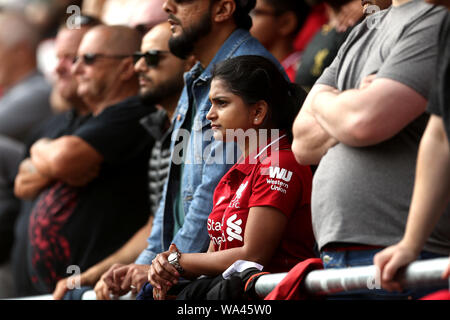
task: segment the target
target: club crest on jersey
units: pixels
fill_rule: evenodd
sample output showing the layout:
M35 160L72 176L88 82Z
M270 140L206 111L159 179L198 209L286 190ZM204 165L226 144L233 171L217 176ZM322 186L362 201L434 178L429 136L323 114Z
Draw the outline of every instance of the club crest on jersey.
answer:
M240 208L240 201L239 201L242 196L243 191L244 191L248 184L248 180L246 183L240 185L237 191L236 192L235 196L231 202L230 201L229 207L234 208Z

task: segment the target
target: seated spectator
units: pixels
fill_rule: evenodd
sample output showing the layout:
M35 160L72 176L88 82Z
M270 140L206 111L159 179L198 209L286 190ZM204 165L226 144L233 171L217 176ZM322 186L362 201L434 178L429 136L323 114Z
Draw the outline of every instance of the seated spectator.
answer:
M109 299L109 293L100 277L113 265L132 263L146 246L146 239L151 230L154 214L159 203L167 175L170 158L170 139L172 131L171 122L178 100L184 85L183 74L192 67L194 59L182 60L169 53L168 42L171 35L170 24L166 22L153 28L143 38L140 52L135 53L135 71L139 74L140 86L140 98L147 105L157 104L161 109L144 118L141 122L155 141L155 145L153 146L148 169L150 204L151 209L149 222L144 226L121 248L105 259L89 268L80 275L79 282L81 286L89 286L94 287L99 299ZM70 286L68 280L74 278L65 278L60 280L53 294L54 299L62 299Z
M185 83L173 120L174 126L171 142L171 159L168 176L161 201L158 207L147 246L133 264L122 266L116 270L110 269L105 280L111 293L115 295L122 295L145 283L151 262L158 253L168 250L171 243L175 243L183 252L203 252L208 249L209 239L206 224L213 205L213 192L219 181L236 161L237 148L235 144L215 141L211 134L210 123L205 117L211 105L208 97L210 86L211 73L214 65L219 62L236 56L252 54L264 56L271 59L282 71L282 67L276 60L248 31L252 24L249 13L255 4L255 0L221 0L173 1L165 1L164 8L169 13L172 35L169 41L170 52L179 57L194 55L198 61L192 69L184 75Z
M296 162L290 147L290 142L292 121L307 94L301 89L288 83L274 64L265 58L256 56L240 56L218 64L213 72L209 97L212 105L206 117L211 122L214 138L220 141L236 141L242 152L242 157L220 181L214 193L214 207L208 219L207 227L211 242L207 253L181 253L173 243L168 251L158 254L154 260L149 272L149 279L151 286L147 285L145 291L153 287L153 298L163 299L171 286L179 281L180 277L194 279L202 275L213 277L219 275L237 260L245 260L255 262L264 266L264 270L271 272L286 272L302 260L314 257L314 240L310 217L310 200L312 176L309 167L300 165ZM271 141L267 141L267 137L272 137Z
M372 265L374 255L384 248L398 242L404 232L412 193L418 146L428 119L425 112L438 55L438 36L440 27L447 15L446 9L430 5L420 0L399 1L393 0L390 8L376 13L354 28L340 49L335 59L318 80L310 92L294 124L294 136L293 151L301 164L319 164L314 176L311 206L314 232L325 268L340 268L352 266ZM420 255L421 259L446 256L450 251L450 212L446 212L429 239ZM339 295L344 298L361 298L404 299L421 297L425 292L414 290L391 294L383 290L364 290ZM368 28L369 18L379 20L376 27Z
M450 81L450 14L449 11L439 33L439 56L436 81L428 105L428 110L431 116L420 144L418 155L414 189L405 232L400 242L378 253L374 258L374 264L380 269L381 285L388 290L402 290L401 285L394 277L399 269L416 260L441 216L445 210L449 211L450 187L450 115L449 111L450 99L448 90ZM433 0L426 2L444 5L450 10L450 0L437 2ZM450 277L450 263L442 276L445 279Z
M83 271L109 255L123 245L148 219L149 211L146 173L148 169L148 161L153 140L139 124L140 119L156 110L154 106L143 105L137 95L139 89L132 56L140 47L141 37L135 29L121 26L97 26L87 32L80 45L73 70L78 82L77 92L89 107L93 115L71 134L53 140L41 139L31 147L31 160L37 171L53 181L38 197L29 218L29 243L24 254L28 259L27 268L35 290L39 293L52 292L58 280L64 277L68 266L76 265Z
M54 115L45 123L40 126L28 137L25 156L19 167L18 173L15 179L14 188L15 195L22 200L20 212L17 218L15 229L15 239L11 257L14 273L14 282L17 289L16 296L36 293L30 278L28 270L28 257L24 253L27 249L29 240L28 235L29 216L33 207L36 197L53 181L37 170L30 159L30 147L38 140L42 138L53 139L72 134L80 125L90 117L90 112L87 106L80 98L77 93L78 86L75 77L71 72L74 58L77 54L78 47L85 33L100 22L91 19L89 20L82 19L83 23L79 29L68 29L65 25L60 28L56 37L55 48L58 62L55 69L55 81L52 91L67 103L71 107L65 113Z
M0 49L0 86L5 91L0 100L0 134L24 143L27 137L36 125L38 125L52 114L49 102L51 88L43 76L36 70L36 50L39 40L39 35L21 14L3 10L0 14Z
M293 43L296 36L303 25L311 9L304 0L290 1L292 0L257 0L255 8L251 12L253 25L250 30L251 34L261 42L267 50L269 50L282 65L291 81L295 81L295 76L298 66L300 60L301 52L294 50Z
M62 25L57 35L55 43L55 49L58 62L55 69L55 82L52 91L60 97L70 107L68 111L53 116L46 122L37 128L28 138L29 147L40 138L44 137L49 138L55 138L61 136L63 130L66 135L71 127L76 128L79 124L87 118L90 112L88 107L77 93L77 89L78 85L74 76L71 71L78 47L85 33L92 27L100 23L92 20L87 24L83 24L80 29L69 29ZM20 171L16 178L15 187L15 192L16 196L22 199L34 199L44 186L47 186L50 181L39 183L37 174L33 177L29 175L30 170ZM23 169L31 169L32 163L28 157L23 161L29 164L20 167ZM34 167L32 171L37 172ZM36 186L43 184L40 188Z

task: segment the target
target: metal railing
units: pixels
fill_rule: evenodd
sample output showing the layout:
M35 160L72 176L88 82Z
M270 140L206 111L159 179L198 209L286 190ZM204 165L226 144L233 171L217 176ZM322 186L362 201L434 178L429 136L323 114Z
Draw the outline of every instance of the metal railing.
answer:
M5 299L6 300L53 300L53 297L50 293L46 295L34 296L24 297ZM93 289L85 292L82 296L82 300L96 300L96 295ZM129 292L129 293L125 295L118 298L118 300L134 300L135 296L130 293L132 292Z
M304 288L307 293L315 295L320 294L328 294L363 289L380 289L379 273L374 265L370 266L346 268L347 269L332 269L311 271L306 277L304 281ZM430 287L442 285L448 285L449 280L440 278L443 272L449 263L449 258L438 258L411 263L404 271L398 274L398 279L405 289ZM255 285L256 292L260 297L264 297L273 290L278 283L285 277L287 273L281 273L277 274L270 274L262 276L258 279Z
M321 294L328 294L363 289L372 289L379 288L379 278L376 267L372 266L356 267L341 269L336 269L318 270L309 272L304 281L304 288L308 294L316 295ZM440 278L443 272L449 263L449 258L438 258L411 263L409 266L399 273L398 277L404 289L422 288L445 285L449 284L449 280ZM256 293L262 298L272 291L281 280L285 277L287 273L279 273L277 274L270 274L261 276L257 281L255 285ZM41 296L18 298L16 300L52 300L52 295L43 295ZM81 300L96 300L95 292L92 290L84 293ZM129 293L119 298L119 300L130 300L135 298Z

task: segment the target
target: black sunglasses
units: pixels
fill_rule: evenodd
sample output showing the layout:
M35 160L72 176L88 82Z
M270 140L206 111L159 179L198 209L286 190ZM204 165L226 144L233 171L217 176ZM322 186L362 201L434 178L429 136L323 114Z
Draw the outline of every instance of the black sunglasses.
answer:
M133 55L133 59L135 64L142 58L144 58L146 63L148 67L155 67L159 64L161 57L162 53L163 54L169 53L169 51L155 50L150 50L143 53L139 52L134 53Z
M102 54L88 53L83 55L74 57L73 63L75 63L80 59L86 65L91 65L95 63L97 59L101 58L118 59L123 59L131 56L129 55L112 55Z

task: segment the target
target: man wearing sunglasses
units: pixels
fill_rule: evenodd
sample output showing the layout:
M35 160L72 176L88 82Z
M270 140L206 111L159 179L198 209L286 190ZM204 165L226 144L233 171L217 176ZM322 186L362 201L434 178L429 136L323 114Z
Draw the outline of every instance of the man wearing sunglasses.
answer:
M186 60L179 59L169 52L168 43L171 34L169 22L165 22L154 27L143 38L140 52L134 52L135 70L138 75L140 84L139 97L147 105L158 105L159 110L154 112L142 119L141 123L155 140L150 159L148 172L151 210L149 222L143 227L122 247L113 254L90 268L80 275L80 285L94 287L98 299L110 299L110 289L116 289L111 285L114 276L123 277L128 273L133 274L141 266L133 265L122 269L124 263L132 263L146 246L146 239L151 229L154 213L157 209L166 177L170 155L171 120L184 84L183 73L189 70L194 62L193 56ZM53 293L54 299L61 299L68 290L68 284L67 279L62 279ZM146 269L142 274L145 280L147 276ZM74 292L72 296L78 294Z
M29 151L32 145L42 137L53 139L70 134L88 119L90 111L77 93L77 83L75 77L71 72L74 57L76 56L78 47L83 37L89 29L101 23L93 18L83 20L80 29L69 29L64 24L58 31L55 42L55 50L57 61L55 71L55 80L52 90L52 97L58 97L57 101L63 101L65 105L69 106L69 110L51 117L49 121L42 124L29 139L23 159L19 166L19 171L15 177L14 192L17 198L21 199L19 216L17 218L15 230L15 239L11 257L13 269L14 281L16 289L16 295L27 295L35 293L28 272L28 261L26 253L28 242L27 238L29 215L34 201L47 186L52 183L52 179L40 173L35 167L31 160Z
M97 26L86 33L79 47L72 71L76 77L78 85L77 91L94 115L71 134L52 140L40 140L31 147L31 159L37 170L52 179L53 183L41 193L31 212L29 222L29 273L37 294L52 292L58 280L68 275L66 267L77 264L82 272L119 248L140 228L147 222L149 210L147 183L148 160L154 140L139 123L141 118L155 111L154 106L145 106L137 96L139 86L133 63L132 54L140 49L141 37L135 29L121 26Z

